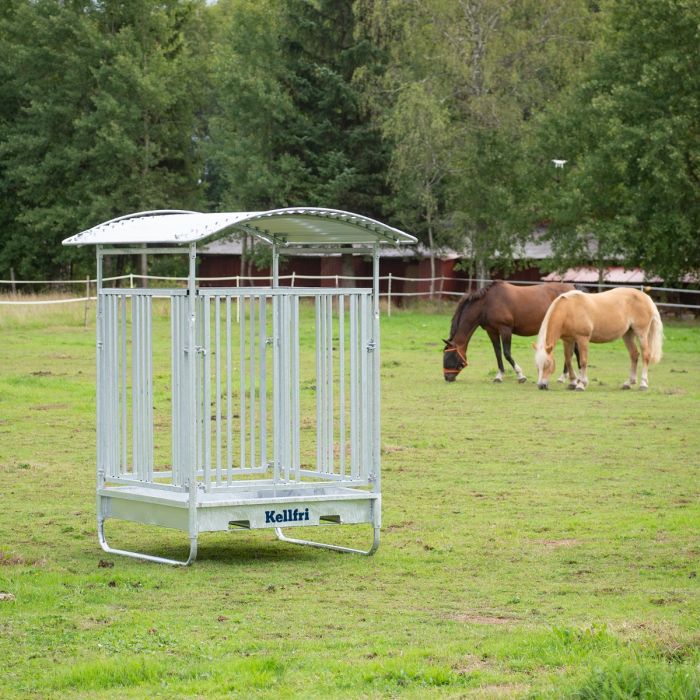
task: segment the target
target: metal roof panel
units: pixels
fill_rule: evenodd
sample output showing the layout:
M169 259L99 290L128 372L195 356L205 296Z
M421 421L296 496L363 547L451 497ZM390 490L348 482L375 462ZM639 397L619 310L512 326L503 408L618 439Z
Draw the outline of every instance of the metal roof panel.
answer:
M203 213L177 210L163 210L135 213L100 224L64 240L63 245L110 245L185 244L201 241L226 232L251 234L268 243L280 245L314 245L364 243L380 243L399 244L414 243L418 240L411 235L365 216L339 210L320 208L288 208L258 212Z

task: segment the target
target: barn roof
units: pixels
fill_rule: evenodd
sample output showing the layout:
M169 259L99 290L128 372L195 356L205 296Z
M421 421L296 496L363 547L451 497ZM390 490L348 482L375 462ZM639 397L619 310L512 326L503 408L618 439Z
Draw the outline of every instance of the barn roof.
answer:
M280 246L299 245L303 246L357 244L408 244L418 241L414 236L362 215L333 209L306 207L253 212L204 213L176 210L161 210L135 213L100 224L64 240L63 245L77 245L106 244L110 245L185 244L202 241L224 233L240 233L252 235L263 241Z
M657 283L663 281L657 277L648 278L645 272L639 268L627 269L621 266L609 266L604 269L602 282L613 284L633 284L638 285L646 283ZM558 281L586 284L595 284L599 282L599 272L597 268L589 267L568 268L564 273L553 272L542 278L546 281Z

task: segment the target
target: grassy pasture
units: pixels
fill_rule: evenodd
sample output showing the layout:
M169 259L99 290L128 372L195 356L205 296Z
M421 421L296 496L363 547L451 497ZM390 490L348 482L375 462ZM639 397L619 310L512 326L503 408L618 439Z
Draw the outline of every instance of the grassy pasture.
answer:
M94 316L84 329L82 304L65 307L0 307L0 593L0 675L1 698L445 697L700 698L700 325L667 322L664 360L650 370L650 392L619 391L629 363L622 342L591 348L590 388L581 395L556 385L548 392L536 391L530 339L515 339L513 353L531 380L518 386L511 371L501 386L490 383L496 366L487 336L478 331L469 348L470 365L453 385L442 381L441 352L452 309L396 311L382 319L383 540L375 557L364 558L284 545L263 531L202 534L197 564L185 570L103 555L97 543L94 520ZM109 521L113 543L181 558L187 549L185 534ZM367 529L328 527L308 534L362 547L371 538Z

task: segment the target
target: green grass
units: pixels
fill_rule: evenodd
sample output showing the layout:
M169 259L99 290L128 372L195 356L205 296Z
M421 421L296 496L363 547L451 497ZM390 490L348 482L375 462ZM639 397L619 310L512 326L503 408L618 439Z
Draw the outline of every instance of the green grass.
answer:
M700 325L667 322L664 360L650 370L650 392L619 391L629 364L622 342L592 347L589 390L579 395L556 384L549 392L536 391L530 339L515 339L513 353L531 380L519 386L510 372L502 386L490 383L496 367L488 338L479 330L470 345L470 365L453 385L441 379L442 338L448 331L452 307L436 312L395 310L382 318L383 541L375 557L365 558L284 545L263 531L202 534L198 562L186 570L104 555L97 544L94 519L94 318L84 329L82 305L0 314L0 590L15 597L0 601L1 698L447 697L700 698ZM108 534L116 544L181 558L188 549L184 533L109 521ZM357 547L369 544L369 529L348 527L313 532Z

